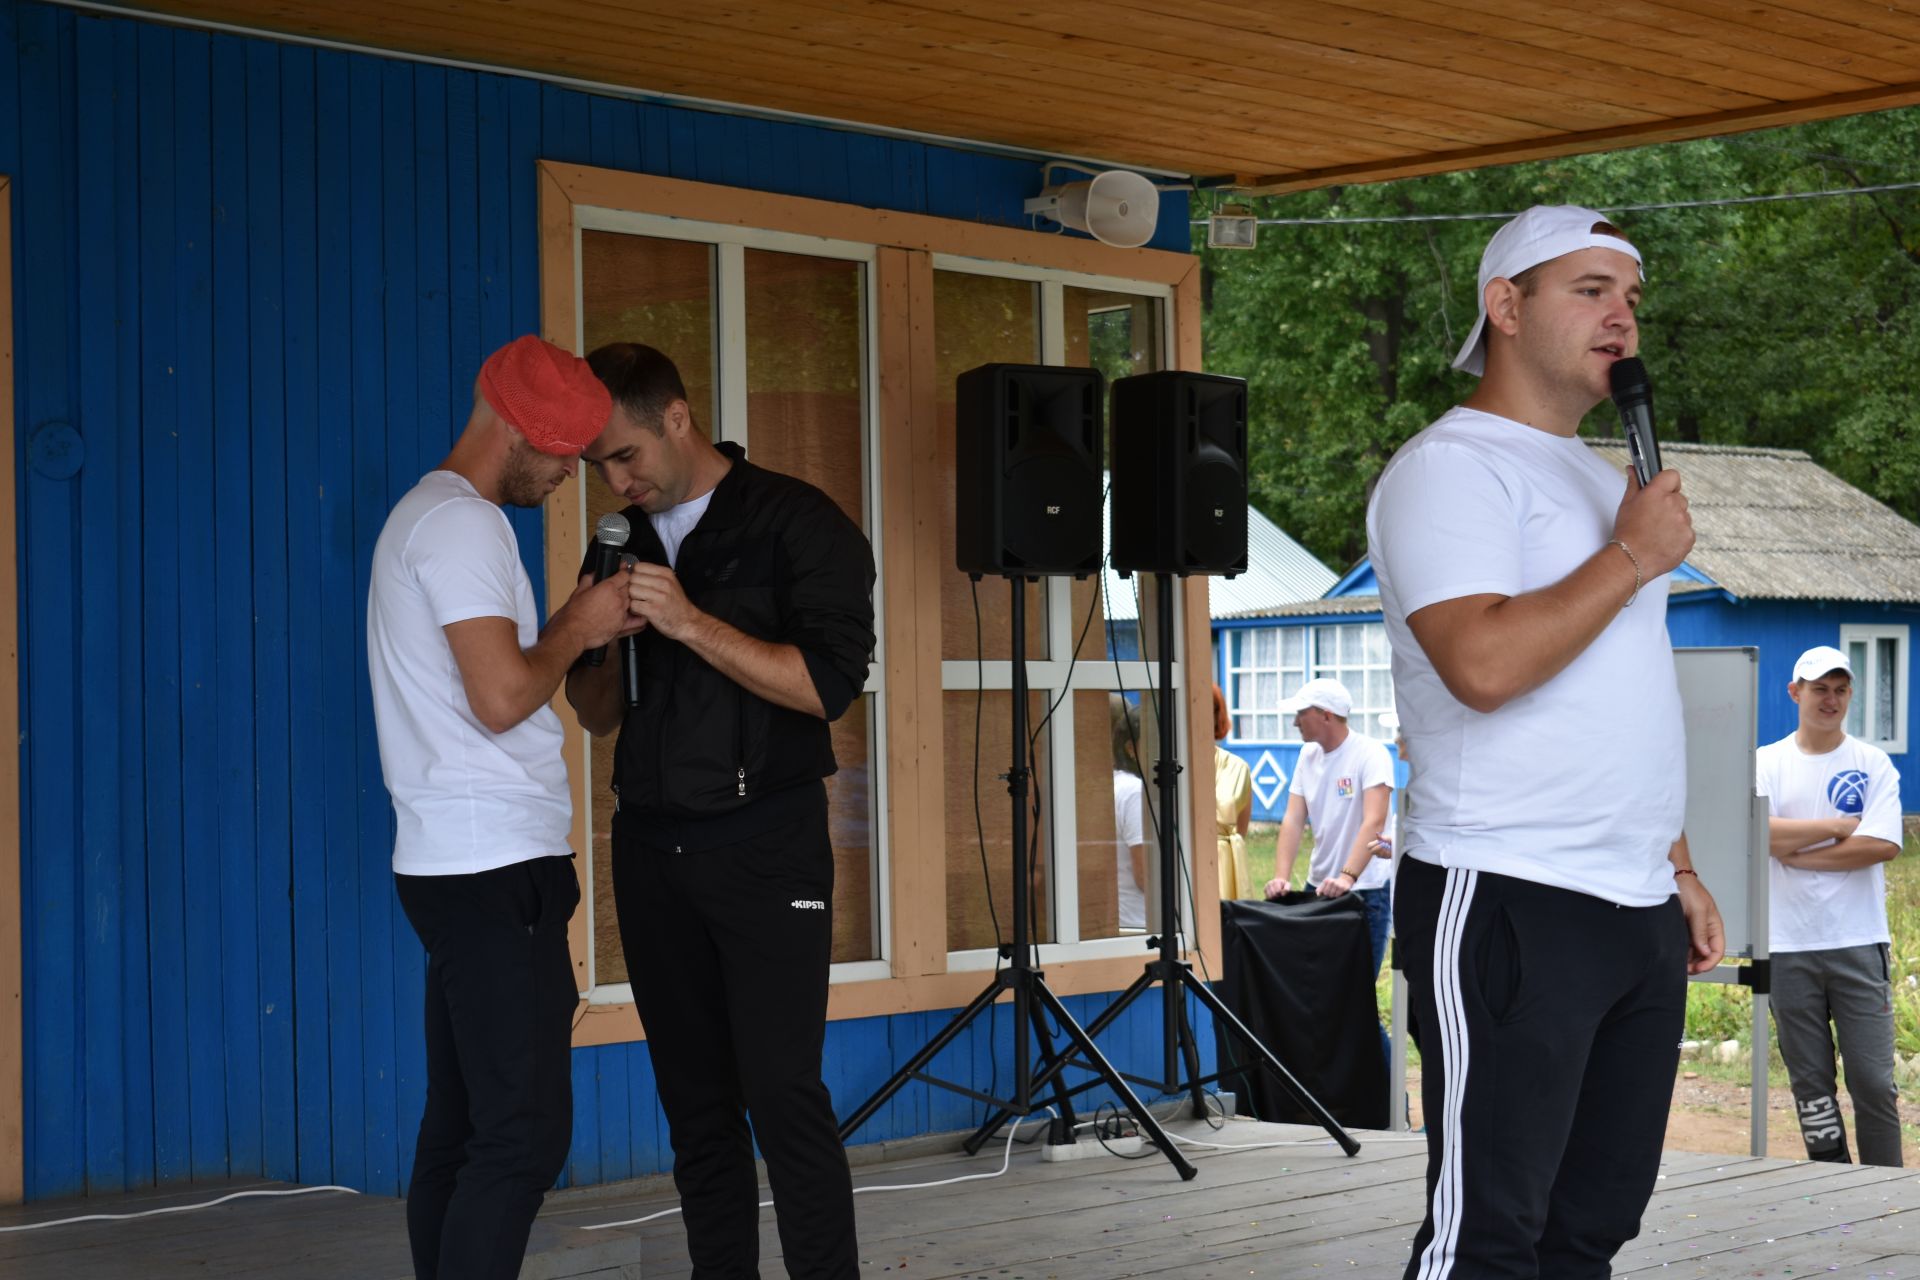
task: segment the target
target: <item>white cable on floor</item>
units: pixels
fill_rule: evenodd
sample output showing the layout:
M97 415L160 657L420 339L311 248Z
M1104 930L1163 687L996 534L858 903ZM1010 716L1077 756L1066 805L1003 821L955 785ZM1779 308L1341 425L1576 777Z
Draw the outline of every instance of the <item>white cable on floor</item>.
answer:
M1010 1167L1011 1150L1020 1122L1016 1121L1009 1128L1002 1166L993 1172L963 1175L931 1182L911 1184L861 1186L853 1188L854 1195L872 1192L916 1190L957 1184L969 1181L997 1178L1005 1174ZM677 1205L639 1218L580 1226L580 1230L595 1230L638 1225L682 1212ZM772 1207L773 1200L758 1203L760 1208ZM1058 1116L1050 1107L1045 1109L1047 1116Z
M0 1227L0 1233L14 1233L92 1221L116 1221L207 1209L238 1199L247 1197L292 1196L324 1192L339 1192L356 1195L361 1193L351 1188L333 1185L283 1189L248 1190L231 1193L210 1201L166 1207L131 1213L109 1214L93 1214L20 1225Z

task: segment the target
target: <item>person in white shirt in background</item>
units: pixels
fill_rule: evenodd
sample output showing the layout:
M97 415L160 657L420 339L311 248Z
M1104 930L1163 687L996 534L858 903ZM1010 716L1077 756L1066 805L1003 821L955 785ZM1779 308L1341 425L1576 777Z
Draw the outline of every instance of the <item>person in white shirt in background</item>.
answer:
M1390 861L1380 855L1395 781L1392 759L1383 743L1349 728L1352 696L1342 683L1329 677L1308 681L1293 698L1281 703L1281 714L1292 714L1304 744L1290 782L1288 806L1276 842L1276 875L1264 888L1270 901L1288 891L1305 828L1311 827L1316 841L1307 876L1307 889L1327 899L1355 892L1364 905L1368 924L1372 975L1377 976L1384 955L1391 915Z
M1643 488L1602 463L1577 435L1583 417L1609 398L1611 367L1637 350L1642 271L1639 249L1594 209L1537 205L1500 227L1479 265L1479 316L1453 363L1482 380L1466 399L1400 448L1383 472L1368 505L1368 537L1391 645L1395 698L1414 762L1395 887L1395 924L1421 1051L1428 1139L1428 1207L1404 1274L1407 1280L1604 1280L1620 1247L1635 1236L1658 1173L1685 1012L1688 973L1710 970L1724 950L1724 931L1711 895L1693 872L1686 845L1684 725L1666 620L1667 580L1694 543L1678 474L1662 470Z
M1148 864L1145 845L1144 788L1138 756L1138 715L1122 694L1110 694L1110 712L1116 837L1115 841L1118 924L1124 930L1146 929Z
M418 1280L505 1280L518 1275L532 1222L569 1151L572 1121L571 1029L578 998L566 931L580 894L569 843L572 811L560 721L549 703L576 658L645 624L629 614L624 574L597 585L584 580L543 628L513 530L499 504L536 509L577 470L579 453L605 428L614 404L583 359L529 334L493 353L481 367L468 422L448 457L396 503L373 550L368 614L369 669L381 764L397 818L393 865L398 898L427 955L425 1019L427 1094L405 1206L413 1264Z
M1756 787L1769 801L1772 1012L1808 1156L1816 1161L1851 1161L1836 1089L1835 1039L1852 1102L1861 1163L1894 1167L1902 1166L1901 1128L1894 1077L1894 1017L1891 1004L1890 935L1885 904L1884 865L1900 853L1903 836L1898 773L1885 752L1844 732L1853 690L1850 662L1840 649L1818 645L1797 659L1788 692L1799 710L1796 732L1757 750Z

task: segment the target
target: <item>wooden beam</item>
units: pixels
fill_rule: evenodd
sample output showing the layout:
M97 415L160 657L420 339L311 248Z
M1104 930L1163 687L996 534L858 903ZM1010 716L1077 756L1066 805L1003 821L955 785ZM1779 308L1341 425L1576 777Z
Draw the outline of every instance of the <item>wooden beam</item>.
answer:
M538 174L539 293L542 337L566 350L578 352L579 335L576 320L575 238L573 202L541 165ZM563 682L551 701L564 729L563 752L574 807L569 843L575 854L574 869L581 886L581 907L575 911L568 928L569 950L578 991L589 991L593 984L591 927L593 886L590 867L592 786L588 757L588 737L567 701ZM543 506L548 617L570 597L584 553L582 521L585 499L585 469L564 485ZM587 1010L583 999L576 1015L576 1029Z
M1191 254L1150 249L1121 249L1090 240L916 214L900 213L814 199L776 195L725 186L544 161L540 165L574 205L644 212L728 226L765 229L1106 276L1170 285L1183 278L1192 266Z
M24 1200L24 1062L22 916L22 836L19 789L19 675L17 637L16 523L18 508L15 467L14 388L12 314L10 179L0 176L0 493L5 495L4 518L0 518L0 1204L15 1204Z
M1737 133L1920 104L1920 81L1673 120L1663 120L1576 133L1543 136L1487 146L1348 165L1261 175L1241 188L1251 195L1274 195L1340 184L1360 184Z

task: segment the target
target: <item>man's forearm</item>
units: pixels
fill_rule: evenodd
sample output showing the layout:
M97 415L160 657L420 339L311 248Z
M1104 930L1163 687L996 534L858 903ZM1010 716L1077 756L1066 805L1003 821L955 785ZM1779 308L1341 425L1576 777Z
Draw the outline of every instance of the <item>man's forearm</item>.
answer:
M1291 885L1295 862L1297 858L1303 834L1304 827L1289 820L1284 822L1277 840L1276 851L1276 876Z
M1838 819L1794 819L1774 817L1769 819L1769 850L1776 856L1790 854L1825 841L1841 839L1850 834L1856 823Z
M1816 871L1848 871L1890 861L1898 855L1900 846L1878 838L1854 835L1829 846L1806 852L1795 852L1782 859L1787 866Z
M621 644L616 642L609 647L605 661L598 667L577 664L570 670L566 680L566 694L582 727L595 736L604 736L618 729L624 717Z
M825 710L801 652L796 646L759 640L704 612L678 638L715 669L764 700L789 709L824 718Z

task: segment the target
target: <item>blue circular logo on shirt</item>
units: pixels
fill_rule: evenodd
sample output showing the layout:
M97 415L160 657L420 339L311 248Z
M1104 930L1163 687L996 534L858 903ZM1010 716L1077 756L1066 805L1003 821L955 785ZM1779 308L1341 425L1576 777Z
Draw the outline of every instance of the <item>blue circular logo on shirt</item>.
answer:
M1856 816L1864 811L1869 776L1861 770L1844 770L1833 776L1828 785L1827 794L1830 801L1841 813Z

